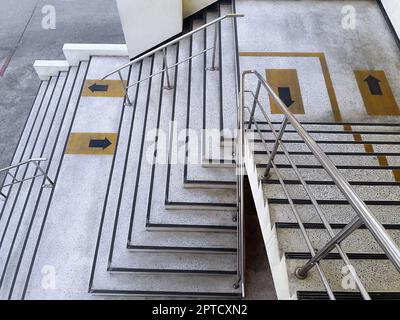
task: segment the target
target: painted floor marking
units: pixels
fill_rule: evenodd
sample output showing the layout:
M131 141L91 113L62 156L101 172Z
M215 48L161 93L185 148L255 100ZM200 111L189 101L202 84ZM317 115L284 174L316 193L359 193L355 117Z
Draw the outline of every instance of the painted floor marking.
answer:
M117 133L79 133L75 132L70 134L65 154L74 154L97 155L110 155L114 154L117 140Z
M268 82L279 96L288 108L290 108L291 112L295 114L305 114L304 108L297 71L296 69L266 69L266 78ZM273 100L271 96L269 96L271 109L271 114L282 114L280 109Z

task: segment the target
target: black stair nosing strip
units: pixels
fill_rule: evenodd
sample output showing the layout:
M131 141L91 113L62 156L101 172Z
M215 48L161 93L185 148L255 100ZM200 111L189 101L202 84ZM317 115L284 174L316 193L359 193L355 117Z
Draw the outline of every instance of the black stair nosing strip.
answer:
M203 158L203 164L234 164L237 162L234 160L217 159L208 158Z
M233 203L217 203L197 202L184 202L178 201L180 202L169 201L165 201L165 205L168 206L173 206L202 207L210 207L223 208L227 208L227 210L232 209L236 209L237 207L237 205Z
M34 108L37 101L39 101L38 99L38 95L43 87L44 87L42 96L40 98L40 102L38 106L36 112L37 110L36 114L39 113L41 106L48 89L50 82L49 80L45 85L45 81L41 81L41 82L36 91L35 97L33 101L29 110L30 110L26 119L25 119L23 127L17 143L15 148L14 149L9 165L10 166L13 164L16 153L21 142L21 140L27 128L27 125L29 121L33 115ZM2 186L5 184L6 176L5 174L4 176L1 185ZM21 159L16 162L20 162ZM0 221L1 219L1 214L0 216ZM1 192L1 187L0 190Z
M363 145L367 144L376 145L399 145L399 141L367 141L365 140L361 141L339 140L313 140L318 144L334 144L359 145ZM284 144L304 144L306 143L302 140L294 140L286 139L288 140L283 139L282 142ZM262 143L265 141L267 143L275 143L276 139L267 139L263 140L259 139L249 139L250 142L257 143Z
M235 248L212 247L192 247L170 246L159 246L139 245L135 245L131 243L127 243L127 249L130 250L137 250L160 251L170 251L189 252L187 253L194 252L206 252L227 253L237 253L237 249Z
M378 200L380 201L372 200L373 201L368 200L364 200L365 205L377 205L392 206L396 206L400 205L400 201L386 200ZM346 200L336 200L318 199L316 203L324 205L349 205L348 201ZM287 199L275 198L269 198L268 200L269 204L289 204L288 200ZM296 204L312 204L311 200L305 199L293 199L293 203Z
M25 216L26 210L28 203L31 199L33 187L38 184L36 179L29 180L29 188L26 195L24 202L15 230L13 231L14 235L11 242L11 246L9 247L7 257L4 263L3 270L0 279L0 288L3 283L5 275L7 271L12 253L22 224ZM52 112L53 114L47 115L50 119L47 131L43 145L40 152L40 157L42 157L47 147L50 135L54 129L54 125L56 117L60 107L61 100L64 96L64 92L68 79L69 81L68 74L69 76L70 66L68 72L62 84L61 90L58 97L55 97L55 101L53 101L53 96L49 103L50 106L54 102L56 102L56 106ZM0 243L0 248L2 247L3 241L5 237L8 230L8 223L7 223L3 232ZM38 174L39 169L37 167L34 171L34 177ZM36 142L35 144L32 153L36 147ZM40 191L43 188L40 188L38 196L41 192ZM61 73L60 71L59 78L60 78ZM56 86L59 85L57 81ZM24 178L27 171L25 171ZM39 183L44 183L39 181ZM44 177L42 180L44 181ZM47 119L43 120L46 121ZM35 199L38 200L39 198Z
M230 185L228 186L236 185L236 181L225 181L217 180L219 181L213 180L191 180L185 179L184 182L184 184L188 184L199 185L206 184L219 186L220 185Z
M400 186L400 182L398 181L348 181L350 185L359 186ZM307 185L336 185L333 181L327 180L307 180L305 181ZM260 180L263 181L261 182L268 184L280 184L280 181L276 179L264 178ZM282 181L285 183L283 184L292 185L301 185L301 182L298 180L286 179Z
M59 72L53 89L51 93L50 98L45 109L40 125L31 150L28 159L32 158L38 143L39 139L42 135L43 125L46 123L49 109L51 104L53 100L54 93L56 90L58 83L60 79L60 72ZM16 210L15 209L21 193L22 187L27 185L26 183L20 182L17 188L16 194L12 202L10 213L7 219L1 236L0 243L0 248L2 248L4 240L8 232L8 228ZM7 269L8 265L6 261L5 269L4 267L0 279L0 287L2 286ZM22 181L25 179L29 169L27 165L22 171L23 172L21 180ZM48 135L52 124L49 124L48 132L47 132L46 136ZM30 197L30 192L28 192L25 199ZM21 215L19 221L21 224L23 216ZM8 255L8 261L11 254L11 250ZM29 181L31 186L34 179ZM17 234L15 234L13 244L15 241ZM5 202L3 209L6 207ZM20 167L17 167L17 172ZM17 176L17 173L14 175ZM31 191L31 189L28 190Z
M337 165L336 168L342 170L399 170L400 166L357 166L341 165ZM296 164L297 168L302 169L324 169L322 165L312 165ZM292 169L293 167L289 164L276 164L277 168L280 169ZM257 164L256 167L259 168L266 168L268 164Z
M299 300L329 300L329 297L327 293L322 291L297 291L297 296ZM368 292L372 300L400 300L400 292ZM363 300L361 294L357 292L332 292L337 300Z
M121 181L119 185L119 191L116 209L114 217L112 233L109 252L108 257L108 264L111 264L112 259L114 252L115 241L120 211L121 213L122 196L124 191L124 187L126 179L126 175L131 147L131 144L133 136L133 130L134 126L137 121L137 105L140 89L143 86L139 83L136 87L133 103L133 112L129 127L129 131L128 140L125 151L125 156L123 168ZM107 189L106 197L104 202L98 233L97 241L98 241L96 245L100 245L105 217L106 213L109 196L109 189ZM142 78L142 74L143 66L144 61L140 61L139 66L137 70L137 76L136 81L138 81ZM94 258L92 266L92 275L94 274L96 266L96 262ZM137 190L139 182L136 178L134 190ZM129 75L129 81L133 71L133 68L130 68ZM96 255L97 253L98 247L96 247ZM93 284L91 281L89 287ZM135 197L133 201L135 204Z
M132 273L149 273L170 274L174 274L205 275L236 275L238 271L232 270L215 270L183 269L164 269L142 268L138 268L116 267L111 267L113 266L107 268L108 273L109 272Z
M302 121L301 124L304 125L326 125L339 126L343 125L360 126L381 126L385 127L389 126L400 127L400 123L399 122L393 123L371 122L373 123L365 122L327 122L307 121ZM258 121L258 124L266 125L270 124L268 122L264 121ZM276 121L272 121L273 124L281 125L282 123L283 122ZM249 124L249 121L245 121L245 124ZM290 126L290 121L289 124Z
M226 293L222 292L195 292L173 291L152 291L130 290L121 290L99 289L91 289L88 293L103 295L120 295L125 296L123 295L130 296L128 295L137 296L179 296L183 297L187 296L194 297L219 297L223 298L226 297L237 298L241 297L241 293L234 293L230 292Z
M237 230L237 226L217 225L201 225L195 224L191 225L185 224L170 224L150 223L146 223L146 227L149 228L166 228L164 229L173 228L173 229L178 228L183 230L186 229L206 229L218 231L219 230Z
M296 222L276 222L275 224L276 228L281 229L298 229L300 228L298 223ZM303 223L303 226L307 229L326 230L324 224L320 223ZM400 224L382 224L383 227L387 230L400 230ZM330 225L332 229L341 229L345 228L348 224L335 223L331 223ZM358 229L363 230L367 230L366 226L365 225L361 225Z
M43 106L43 102L44 102L48 92L51 83L54 78L55 77L51 77L47 84L45 93L43 95L31 127L25 144L21 153L20 160L17 162L21 162L24 158L25 153L33 132L35 128L40 114L41 114ZM3 217L5 209L7 205L9 199L8 195L4 201L3 206L0 213L0 222ZM13 189L14 185L11 185L8 190L7 194L10 195ZM19 171L19 167L18 166L15 173L16 177ZM54 91L55 87L55 83L54 82L54 86L52 86L50 90ZM5 175L4 180L6 177Z
M41 240L43 232L48 215L50 206L54 193L55 188L52 188L50 194L49 200L47 205L45 211L40 230L38 238L36 242L35 247L29 268L28 274L26 279L23 290L21 300L24 300L27 292L28 286L32 272L34 263L36 259L36 257ZM74 112L67 136L71 134L73 123L77 112L85 82L91 61L92 58L90 57L86 68L84 77L83 78L79 96L78 100L77 100ZM61 167L63 162L66 149L68 141L68 139L65 140L64 146L62 155L59 164L56 175L53 181L56 185ZM10 292L10 296L13 294ZM82 65L80 62L80 67ZM35 208L36 213L37 208Z
M307 130L307 133L312 134L316 133L327 134L336 134L341 135L339 134L348 135L360 134L363 135L400 135L400 130L399 132L387 131L364 131L360 130L356 131L349 131L321 130ZM260 129L260 132L265 133L272 133L272 130L268 129ZM288 133L297 133L297 131L295 130L287 129L286 131L285 129L285 134Z
M27 245L31 230L36 217L37 209L42 198L43 189L41 188L30 220L21 251L19 256L17 265L14 274L9 296L11 299L12 292L15 285L16 280L18 276L20 267L25 249ZM68 108L70 104L70 100L75 87L76 82L80 68L81 64L80 62L76 71L71 88L66 102L64 112L60 124L50 156L48 165L45 171L47 175L50 171L50 167L53 162L54 155L65 120L65 117L68 111ZM72 68L70 66L68 73L68 78ZM68 139L68 137L65 138Z
M399 153L393 152L373 152L369 153L365 152L334 152L326 151L325 153L326 155L337 156L397 156L395 157L400 156L400 151ZM289 151L287 152L291 155L315 155L310 151ZM269 154L265 151L257 150L252 152L256 155L267 155ZM277 155L283 155L286 154L282 151L277 151Z
M388 257L383 253L358 253L346 252L347 257L351 260L388 260ZM312 258L312 255L308 252L285 252L285 258L287 259L298 260L308 260ZM332 252L323 258L323 260L342 260L341 254L337 253L332 253Z

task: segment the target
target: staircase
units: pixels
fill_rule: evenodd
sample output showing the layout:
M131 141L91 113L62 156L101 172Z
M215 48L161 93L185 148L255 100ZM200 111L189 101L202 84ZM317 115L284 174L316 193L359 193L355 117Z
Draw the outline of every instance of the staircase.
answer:
M7 199L1 203L0 228L0 295L1 299L97 299L112 295L120 298L138 296L241 298L242 286L234 286L238 281L236 184L232 156L232 146L226 146L231 157L229 166L207 156L204 148L195 149L191 140L202 139L204 129L234 129L236 104L235 94L236 80L235 30L233 20L228 19L220 23L216 55L216 71L206 70L212 64L213 52L209 50L191 59L187 59L215 42L214 25L180 41L166 50L168 65L175 65L168 71L173 89L167 90L166 73L156 73L165 66L163 51L158 52L121 71L121 78L129 84L140 82L127 90L133 106L126 106L125 98L117 93L97 97L95 91L105 73L129 62L128 57L91 56L89 61L81 61L79 65L42 82L12 162L16 163L38 156L48 159L43 165L47 174L55 183L55 188L43 188L41 177L1 189ZM186 33L233 11L232 3L221 2L192 17L187 23ZM95 133L109 142L93 154L75 152L72 137ZM171 147L176 140L183 158L176 163L171 161L174 152ZM20 167L15 172L16 177L32 176L34 169ZM119 81L118 75L113 75L106 80ZM89 87L88 80L93 80L95 87ZM12 178L7 174L4 185ZM106 155L107 148L116 148ZM219 151L222 145L212 146Z
M132 61L113 46L110 50L119 56L100 54L105 47L96 46L96 53L80 52L79 65L57 61L60 72L41 83L12 161L13 168L6 169L0 198L0 242L0 299L121 299L132 299L137 297L198 298L243 298L245 285L245 216L243 175L247 174L257 211L278 299L400 299L399 259L400 229L399 207L400 167L400 124L387 122L338 122L304 121L300 124L278 96L261 77L245 84L244 78L255 71L244 71L239 82L238 40L236 34L235 5L229 1L219 1L187 19L182 35ZM282 116L268 116L267 96L258 100L259 89L265 89L289 120L282 131ZM330 248L325 245L344 230L352 231ZM302 267L323 254L306 273Z
M245 113L245 163L255 201L277 293L278 299L400 299L400 279L399 272L365 224L355 228L344 240L340 241L341 253L338 247L332 249L305 276L296 275L296 271L325 247L332 237L327 227L336 235L358 216L351 202L339 188L339 184L328 174L328 170L315 151L308 144L297 126L289 122L285 130L281 131L283 121L271 121L269 115L251 107L262 104L253 90L246 90L244 99ZM301 126L329 158L356 193L365 203L396 245L400 245L400 219L397 214L400 205L399 198L398 164L400 128L397 123L340 123L303 121ZM266 173L271 157L274 166ZM279 148L274 150L279 135ZM398 247L393 251L399 257ZM278 132L284 132L280 137Z

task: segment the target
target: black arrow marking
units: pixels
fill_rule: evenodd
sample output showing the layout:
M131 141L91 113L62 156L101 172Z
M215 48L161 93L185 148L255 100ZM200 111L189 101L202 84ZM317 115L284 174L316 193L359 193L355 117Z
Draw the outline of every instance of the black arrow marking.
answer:
M88 88L93 92L91 93L98 92L104 92L108 91L108 85L99 85L96 83L92 85Z
M292 100L290 89L289 87L278 87L278 91L280 99L284 102L287 107L290 107L295 101Z
M106 138L101 140L95 139L91 139L89 144L89 148L102 148L103 150L110 146L112 143Z
M381 90L380 83L381 81L373 76L369 75L364 81L367 83L370 91L371 95L383 95L382 88Z

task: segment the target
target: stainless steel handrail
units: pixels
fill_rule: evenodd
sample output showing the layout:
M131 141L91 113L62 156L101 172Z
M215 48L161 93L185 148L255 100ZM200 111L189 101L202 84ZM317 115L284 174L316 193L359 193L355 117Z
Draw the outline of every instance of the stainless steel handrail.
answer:
M246 129L250 129L253 121L262 138L262 136L254 116L257 105L272 128L272 123L259 102L258 97L261 86L265 88L284 115L284 120L278 133L273 129L276 140L272 152L266 149L269 159L266 172L268 175L270 168L274 169L287 197L292 210L298 221L302 233L310 250L312 257L303 267L296 270L296 277L305 278L310 269L316 266L330 298L334 299L333 293L319 265L319 261L335 248L338 249L339 253L346 264L363 297L369 300L369 295L363 286L347 256L340 247L340 243L354 231L364 224L371 233L395 267L400 273L400 250L374 215L356 193L334 164L303 127L261 75L255 69L242 72L240 96L241 95L238 117L239 139L238 138L237 165L241 169L244 165L244 142ZM294 128L348 201L357 215L342 231L335 235L311 191L292 160L282 141L282 136L288 123ZM327 245L316 253L313 248L293 202L285 186L274 160L278 147L282 149L296 173L329 233L331 238ZM245 106L245 93L250 91L245 90L246 75L255 75L258 81L256 92L253 94L253 105L251 110ZM245 129L243 112L247 108L250 118L250 125ZM243 212L240 212L240 220L244 220ZM262 139L266 147L266 142Z
M215 66L218 35L219 28L218 27L220 22L228 18L233 18L243 17L245 16L242 14L231 13L233 14L227 14L216 19L210 22L205 24L200 27L185 34L173 40L150 51L110 72L104 76L101 80L104 80L111 76L111 75L118 74L122 87L123 87L126 99L125 105L131 106L132 104L128 94L128 89L133 86L158 74L164 72L167 80L167 85L164 89L172 89L173 87L170 82L170 78L168 70L182 63L192 59L197 56L206 52L212 49L213 50L212 63L211 67L207 68L207 70L212 71L218 70L218 67ZM205 50L173 65L174 66L168 66L166 49L182 40L187 38L200 31L212 26L212 25L216 25L213 43L213 47ZM159 51L163 52L164 67L161 71L151 75L149 77L129 86L126 86L121 72L122 70L131 66L134 64L144 60L144 59L153 55Z
M6 174L10 176L12 180L8 183L4 183L0 188L0 190L5 187L24 182L25 181L34 179L38 177L44 176L46 181L49 183L45 184L41 187L52 187L54 186L54 182L50 179L47 173L44 169L41 168L40 163L48 160L45 158L32 158L28 160L25 160L16 164L11 165L7 167L0 169L0 173L6 172ZM27 178L19 179L14 174L9 171L24 165L30 165L28 164L33 163L36 167L40 174L36 174L36 173L32 176ZM7 197L1 190L0 195L5 200Z

